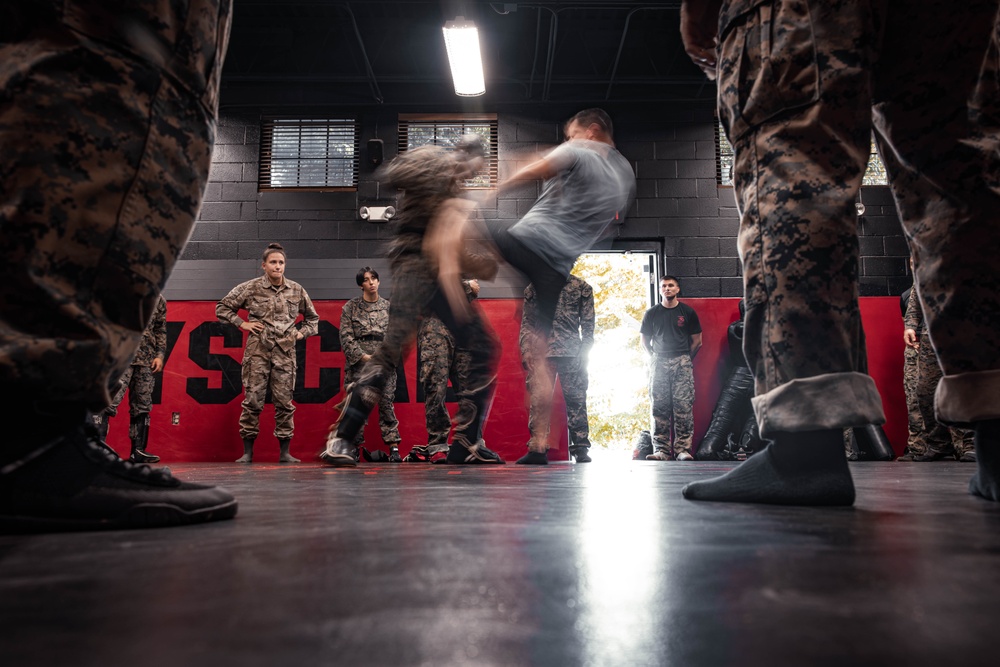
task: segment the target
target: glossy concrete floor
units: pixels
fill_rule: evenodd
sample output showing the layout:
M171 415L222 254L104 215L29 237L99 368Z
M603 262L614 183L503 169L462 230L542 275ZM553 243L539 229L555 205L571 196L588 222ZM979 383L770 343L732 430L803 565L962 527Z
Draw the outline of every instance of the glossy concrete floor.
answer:
M471 468L414 464L364 465L355 470L333 470L316 464L189 464L173 466L181 478L224 485L237 494L241 508L235 521L176 529L29 536L0 536L0 662L4 665L212 665L886 665L1000 665L1000 507L965 494L971 464L852 463L859 494L855 508L811 509L687 502L679 494L685 481L716 475L733 464L632 462L604 455L592 464Z

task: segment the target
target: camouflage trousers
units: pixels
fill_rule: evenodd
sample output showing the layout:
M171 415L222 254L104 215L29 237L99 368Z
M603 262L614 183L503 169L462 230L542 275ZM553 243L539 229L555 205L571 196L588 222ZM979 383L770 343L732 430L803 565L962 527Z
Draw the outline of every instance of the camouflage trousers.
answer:
M460 386L459 378L469 365L469 352L464 350L456 350L453 336L447 333L443 335L436 332L421 332L418 343L419 380L423 389L424 395L425 416L429 450L431 454L447 446L451 420L446 405L449 379L456 394Z
M291 439L293 435L295 407L293 401L297 364L294 347L289 353L276 345L268 351L264 346L259 336L249 336L245 350L242 365L242 380L244 387L244 396L239 424L240 438L246 440L255 440L259 432L259 420L269 388L275 412L275 423L274 436L279 440Z
M903 374L904 390L908 419L908 432L906 449L910 454L921 455L927 451L927 444L924 438L924 422L919 406L917 392L918 362L919 350L907 346L904 350L904 359Z
M1000 416L1000 295L996 257L1000 255L1000 167L997 0L972 0L956 12L953 0L770 0L728 0L722 7L718 69L719 113L735 151L734 190L741 219L738 243L743 266L746 304L744 351L757 383L753 406L763 434L885 423L881 400L872 379L862 371L864 349L858 301L858 218L854 206L870 151L873 128L915 263L916 285L925 306L925 321L946 374L937 391L938 415L947 422L968 422Z
M378 400L378 419L383 442L388 445L398 445L401 440L393 402L395 394L397 377L394 369L387 374L386 383ZM344 383L345 388L357 381L367 364L363 361L345 369ZM356 446L364 442L363 428L358 431L353 441Z
M125 372L156 306L158 296L192 229L208 176L215 131L218 86L228 35L231 0L41 0L6 4L0 10L0 211L0 240L7 276L0 286L0 383L27 407L45 412L82 408L99 411L111 403L109 388Z
M973 430L956 427L949 427L938 421L935 415L934 400L935 393L942 378L942 372L926 331L921 334L917 360L917 374L915 388L918 410L924 427L921 440L924 452L939 453L953 453L959 456L974 449L973 436Z
M543 360L545 373L539 373L536 363L523 359L526 375L526 387L529 399L529 426L530 439L528 445L530 451L544 452L548 449L554 384L558 377L564 399L570 448L590 447L588 415L586 402L589 379L587 370L581 357L549 357Z
M656 451L662 451L674 456L682 452L692 453L692 443L694 426L693 405L695 396L694 385L693 364L689 355L671 358L653 355L649 386L649 394L651 403L652 437Z
M454 419L453 442L472 447L481 437L496 387L496 368L500 346L496 335L481 315L475 304L471 305L471 319L463 324L456 321L444 296L438 288L436 276L427 259L416 253L404 253L393 260L393 296L391 300L387 330L382 344L360 374L342 404L342 409L336 423L336 436L353 441L376 403L380 400L389 380L402 360L403 347L415 339L422 316L433 312L453 335L458 347L469 350L468 367L462 369L458 391L459 407Z
M151 366L130 366L119 380L119 386L109 406L102 411L101 415L106 419L117 415L117 409L124 397L127 390L129 394L129 410L130 416L133 420L142 416L148 416L152 408L152 397L155 386L155 378Z

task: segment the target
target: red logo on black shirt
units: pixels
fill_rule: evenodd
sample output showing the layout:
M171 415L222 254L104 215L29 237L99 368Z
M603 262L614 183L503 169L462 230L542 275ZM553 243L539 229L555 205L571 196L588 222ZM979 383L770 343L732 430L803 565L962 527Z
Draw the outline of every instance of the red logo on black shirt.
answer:
M682 315L677 317L676 321L676 325L679 327L683 327L685 324L685 317Z

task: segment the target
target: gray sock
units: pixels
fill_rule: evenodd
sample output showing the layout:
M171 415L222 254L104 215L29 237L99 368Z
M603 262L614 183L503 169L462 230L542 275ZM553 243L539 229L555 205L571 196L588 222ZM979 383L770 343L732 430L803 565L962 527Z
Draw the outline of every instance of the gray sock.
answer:
M845 456L841 428L830 430L773 434L771 443L760 453L753 456L721 477L686 485L682 490L684 497L690 500L812 506L848 506L854 503L855 490Z

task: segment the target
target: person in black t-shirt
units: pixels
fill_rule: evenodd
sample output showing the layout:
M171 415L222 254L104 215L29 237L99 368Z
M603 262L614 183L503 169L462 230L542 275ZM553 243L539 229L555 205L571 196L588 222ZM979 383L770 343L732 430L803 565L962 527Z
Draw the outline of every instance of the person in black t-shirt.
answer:
M692 452L694 385L692 360L702 344L702 329L696 311L678 299L681 290L678 279L672 276L664 276L660 282L661 303L645 311L640 330L642 346L651 356L651 372L649 390L652 410L654 453L645 458L649 460L665 461L669 460L686 461L694 460Z

